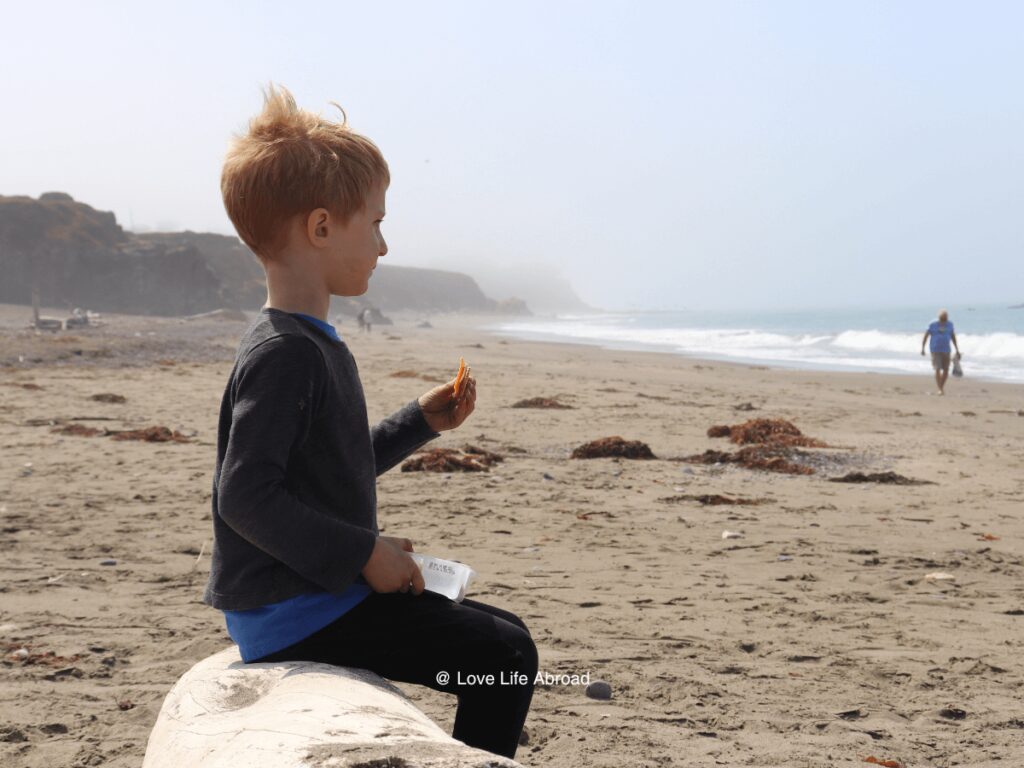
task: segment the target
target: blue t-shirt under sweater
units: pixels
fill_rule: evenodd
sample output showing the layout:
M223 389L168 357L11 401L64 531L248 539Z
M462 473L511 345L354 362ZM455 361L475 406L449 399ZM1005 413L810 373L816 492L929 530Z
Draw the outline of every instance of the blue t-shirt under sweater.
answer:
M947 321L945 322L934 321L929 325L928 332L930 335L930 340L929 344L931 353L942 353L949 354L951 351L951 339L954 332L954 328L952 323Z
M247 663L286 648L306 638L335 621L365 599L372 591L368 584L362 582L353 584L340 594L325 592L304 594L273 604L247 610L224 610L228 633L239 648L242 659ZM341 341L335 328L322 320L302 313L291 314L314 326L336 341Z

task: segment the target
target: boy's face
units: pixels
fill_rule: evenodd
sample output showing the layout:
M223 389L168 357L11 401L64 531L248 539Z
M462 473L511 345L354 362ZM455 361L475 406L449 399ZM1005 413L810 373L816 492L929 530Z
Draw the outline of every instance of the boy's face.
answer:
M364 208L354 213L346 224L331 226L325 256L325 275L328 288L332 295L345 296L358 296L366 293L369 279L379 259L387 253L387 246L380 229L385 212L386 186L380 184L375 186L368 196Z

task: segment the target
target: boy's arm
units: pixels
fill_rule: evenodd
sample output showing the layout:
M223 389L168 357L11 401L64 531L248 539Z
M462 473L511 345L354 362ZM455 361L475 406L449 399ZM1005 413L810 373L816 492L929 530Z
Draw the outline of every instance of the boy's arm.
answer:
M437 437L440 431L454 429L461 425L474 410L476 401L476 381L468 374L457 398L454 391L455 378L432 389L371 429L371 434L378 476L392 467L430 439Z
M379 476L396 465L425 443L440 435L427 424L418 400L413 400L371 428L371 437L376 465L376 474Z
M328 516L301 502L283 484L291 448L307 436L326 376L325 365L316 346L305 337L285 336L269 340L254 349L240 367L236 381L231 426L218 484L218 512L226 524L247 540L307 579L330 591L339 592L354 582L372 554L377 536L371 531Z

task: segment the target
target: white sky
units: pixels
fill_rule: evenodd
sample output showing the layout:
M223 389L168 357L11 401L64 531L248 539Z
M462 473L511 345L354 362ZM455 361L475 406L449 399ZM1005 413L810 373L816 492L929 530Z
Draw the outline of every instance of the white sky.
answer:
M60 191L115 215L128 228L232 232L219 198L219 166L229 138L261 107L260 87L272 80L292 89L301 105L320 111L333 99L345 106L351 125L380 144L393 170L385 230L394 264L456 268L472 274L493 268L555 268L592 304L609 308L708 308L977 303L1024 299L1024 2L729 2L329 2L27 3L2 1L0 8L0 195Z

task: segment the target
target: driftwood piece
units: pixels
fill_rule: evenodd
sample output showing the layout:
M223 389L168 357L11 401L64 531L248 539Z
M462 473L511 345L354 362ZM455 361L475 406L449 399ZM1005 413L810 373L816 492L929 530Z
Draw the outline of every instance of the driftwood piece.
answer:
M273 664L243 664L235 646L201 661L184 674L166 697L148 741L142 768L225 768L236 766L251 768L325 768L336 766L420 766L424 768L516 768L520 764L462 744L446 734L392 685L369 671L307 662L285 662Z

